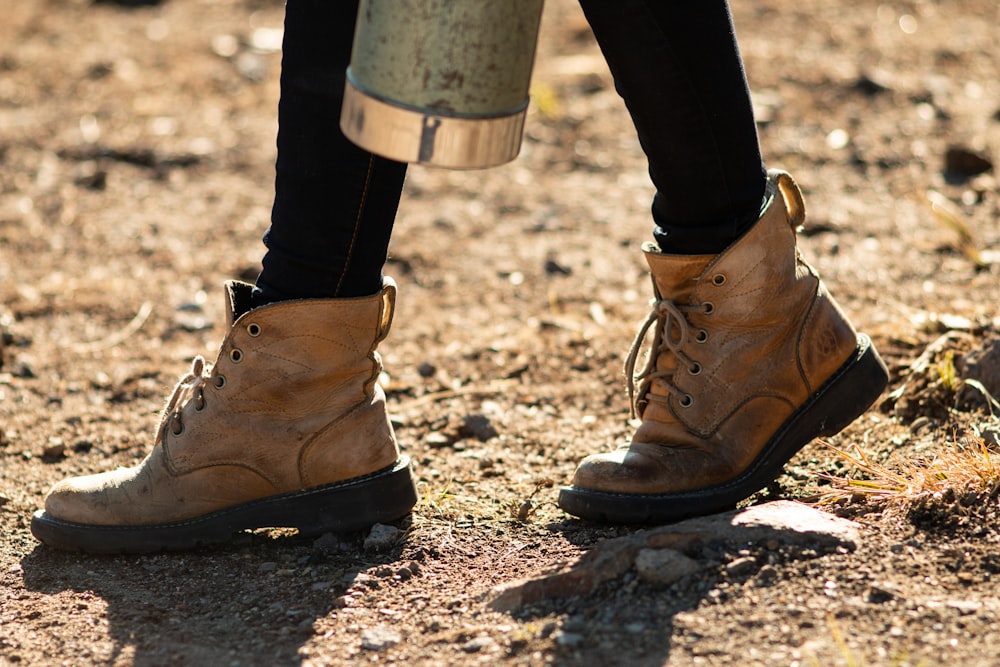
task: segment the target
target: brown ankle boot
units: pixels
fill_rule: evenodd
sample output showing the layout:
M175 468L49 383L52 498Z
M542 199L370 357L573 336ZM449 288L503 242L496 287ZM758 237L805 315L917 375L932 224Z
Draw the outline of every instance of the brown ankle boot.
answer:
M54 547L91 552L138 552L185 549L222 542L239 530L266 527L294 527L304 534L351 531L404 516L417 501L408 459L400 456L385 406L385 394L376 382L382 366L376 347L389 331L395 300L396 286L388 278L378 294L361 298L286 301L250 310L250 285L231 282L226 290L230 330L212 367L196 357L190 372L177 386L163 411L151 453L136 467L61 481L49 491L44 510L35 513L30 529L39 540Z
M664 255L651 245L645 248L657 298L625 366L633 412L643 420L630 443L613 452L586 457L576 471L572 485L561 490L558 503L566 512L587 519L628 523L665 522L726 509L775 480L785 463L813 438L837 433L867 409L887 384L887 371L867 336L857 334L812 268L800 258L795 246L795 228L805 219L801 191L787 173L771 171L768 180L769 202L761 219L734 244L717 256ZM656 325L646 368L635 376L634 367L639 348L650 326Z

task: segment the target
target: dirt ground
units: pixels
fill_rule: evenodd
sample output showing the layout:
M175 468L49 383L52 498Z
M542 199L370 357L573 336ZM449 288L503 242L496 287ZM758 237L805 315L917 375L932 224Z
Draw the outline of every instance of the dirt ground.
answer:
M282 6L267 0L171 0L160 3L75 0L3 0L0 47L0 665L332 665L361 663L571 665L1000 665L1000 529L995 479L892 507L849 494L827 508L861 523L863 540L856 552L777 548L772 544L725 545L690 555L708 563L700 573L665 587L642 584L632 572L590 595L549 600L506 614L486 606L491 587L542 571L635 527L597 526L573 520L554 507L555 495L581 457L629 437L621 363L651 296L639 246L649 235L650 184L632 128L581 13L571 0L548 1L524 149L518 161L497 169L463 173L411 168L388 267L401 289L394 329L383 348L388 393L401 444L416 464L422 498L393 545L366 549L364 534L307 539L282 531L258 531L212 551L139 557L90 557L44 549L29 535L28 522L50 484L66 476L133 464L146 453L161 403L197 353L212 356L224 333L222 281L256 276L270 207ZM1000 155L1000 11L995 0L762 0L733 7L769 164L797 175L811 213L799 243L858 327L871 335L890 367L892 382L883 400L832 442L895 469L980 442L995 453L999 426L975 386L998 389L1000 196L991 157ZM832 487L821 475L861 476L857 468L816 442L791 461L784 476L751 502L777 497L810 501ZM955 211L934 213L928 190L948 199Z

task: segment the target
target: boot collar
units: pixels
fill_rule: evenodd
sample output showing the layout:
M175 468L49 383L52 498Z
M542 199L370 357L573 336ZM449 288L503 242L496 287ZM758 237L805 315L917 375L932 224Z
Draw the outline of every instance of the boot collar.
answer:
M253 285L238 281L226 281L224 293L226 301L227 329L232 328L233 324L244 314L253 308L252 297Z

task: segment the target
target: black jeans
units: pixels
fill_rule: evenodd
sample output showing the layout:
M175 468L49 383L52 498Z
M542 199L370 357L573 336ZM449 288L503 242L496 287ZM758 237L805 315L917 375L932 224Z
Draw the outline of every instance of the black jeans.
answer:
M655 238L665 252L710 253L721 251L757 219L765 187L765 176L744 72L726 0L673 1L669 0L579 0L613 74L616 88L632 116L656 192L652 206ZM271 224L263 240L267 248L258 282L258 299L263 302L292 298L363 296L378 290L407 165L370 154L349 142L338 129L345 70L350 57L357 3L340 0L286 0L274 203Z

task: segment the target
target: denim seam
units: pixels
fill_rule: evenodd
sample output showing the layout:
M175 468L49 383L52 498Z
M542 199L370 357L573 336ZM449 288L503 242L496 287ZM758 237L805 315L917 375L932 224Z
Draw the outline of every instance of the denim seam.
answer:
M357 239L360 222L365 207L368 191L372 178L375 154L370 154L368 166L358 207L351 239L345 259L343 269L334 292L334 297L339 297L341 288L349 270L355 244Z

